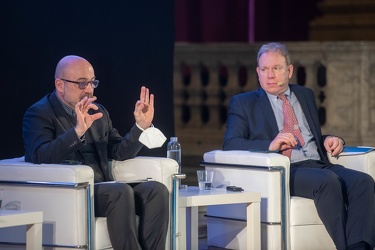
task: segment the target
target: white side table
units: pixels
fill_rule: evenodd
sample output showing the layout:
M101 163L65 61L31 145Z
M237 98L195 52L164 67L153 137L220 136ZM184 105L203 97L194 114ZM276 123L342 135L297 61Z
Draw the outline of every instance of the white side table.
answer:
M198 187L188 187L188 189L182 189L179 191L178 208L178 226L180 234L179 237L179 249L186 249L186 223L187 213L190 213L191 220L187 223L191 224L191 230L190 234L191 238L191 242L190 249L198 249L198 206L205 206L227 204L247 203L247 250L261 250L260 221L260 206L261 194L258 192L231 192L224 189L218 189L214 188L209 191L200 191Z
M24 225L27 225L26 240L26 250L42 250L42 230L43 216L43 212L40 211L36 212L17 210L0 210L0 228Z

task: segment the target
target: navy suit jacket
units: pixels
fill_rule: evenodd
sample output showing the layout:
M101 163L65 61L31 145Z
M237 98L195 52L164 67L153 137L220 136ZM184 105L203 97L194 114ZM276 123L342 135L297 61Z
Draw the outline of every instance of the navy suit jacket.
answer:
M279 132L275 116L266 92L261 88L256 90L236 95L232 97L229 103L229 110L223 148L225 150L267 150L272 140L276 137ZM290 89L296 96L301 106L311 131L318 147L318 151L322 160L328 162L326 150L324 148L323 143L326 136L322 136L319 122L317 109L314 95L312 90L298 85L290 84Z
M70 161L76 164L80 163L84 164L84 157L80 150L84 145L85 141L81 141L78 137L74 129L75 120L67 113L58 99L55 92L47 95L28 109L24 115L23 126L23 136L25 151L25 161L39 164L42 163L50 163L61 164L59 163ZM90 113L99 112L103 113L103 117L95 121L86 133L90 133L94 141L94 145L99 161L100 165L107 181L111 180L108 167L108 159L123 160L134 157L143 146L138 140L142 131L134 125L128 134L123 138L112 125L108 112L102 105L95 103L100 108L96 111L90 109Z

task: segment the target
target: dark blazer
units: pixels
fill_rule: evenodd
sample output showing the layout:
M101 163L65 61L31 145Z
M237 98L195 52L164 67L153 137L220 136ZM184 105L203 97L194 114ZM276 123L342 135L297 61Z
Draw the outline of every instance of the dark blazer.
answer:
M24 115L23 126L23 136L25 151L25 160L34 163L52 163L59 164L68 160L74 163L84 163L84 158L80 150L84 145L85 141L81 141L75 132L74 128L75 120L67 113L58 99L55 92L47 95L28 109ZM103 117L95 121L86 133L91 133L100 163L103 172L106 180L111 180L108 168L108 159L123 160L134 157L144 145L137 141L142 131L134 125L128 134L123 138L113 126L108 112L101 104L94 103L100 108L96 111L90 109L90 113L99 112L103 113Z
M232 97L229 103L229 111L223 149L226 150L267 150L272 140L276 137L279 132L275 116L266 92L261 88L256 90L236 95ZM326 136L322 136L319 122L317 109L314 95L312 90L298 85L290 84L290 89L296 96L301 106L318 147L318 151L322 160L328 162L326 150L324 148L323 143Z

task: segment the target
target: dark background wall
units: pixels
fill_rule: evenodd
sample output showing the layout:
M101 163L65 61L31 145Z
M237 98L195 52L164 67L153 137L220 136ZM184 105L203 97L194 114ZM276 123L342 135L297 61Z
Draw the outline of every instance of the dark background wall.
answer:
M305 41L309 39L309 22L320 15L318 3L323 0L281 0L281 1L269 0L175 0L175 13L176 41L181 42L206 43L229 42L291 41ZM249 39L251 31L253 41Z
M156 96L156 110L154 124L164 132L167 138L174 135L173 118L173 41L202 43L223 42L249 42L249 33L252 32L254 41L308 41L309 22L319 15L318 6L319 0L285 0L276 2L272 0L166 0L161 1L145 0L132 1L128 0L97 1L77 0L56 1L40 0L1 0L0 5L0 78L3 93L0 99L1 116L0 131L0 159L23 155L22 134L22 118L26 109L32 104L54 89L53 80L55 66L59 59L68 54L76 54L87 58L94 66L97 77L101 82L95 93L99 100L110 112L115 127L124 135L135 122L132 113L142 85L147 85ZM165 156L165 147L155 150L143 150L141 154ZM251 18L253 27L248 23ZM250 11L251 6L255 7Z
M154 124L163 131L168 138L174 134L173 115L173 85L172 81L174 33L173 28L173 0L158 1L146 0L81 1L71 0L59 1L1 0L0 5L0 78L2 88L0 102L1 115L0 132L0 159L24 155L22 139L22 120L24 112L32 104L54 89L54 71L57 63L64 55L75 54L84 57L92 63L97 77L100 81L100 86L94 91L99 101L109 110L114 126L124 135L134 123L133 111L135 102L139 99L139 90L142 85L148 86L156 96ZM144 149L140 154L165 156L166 148L153 150Z

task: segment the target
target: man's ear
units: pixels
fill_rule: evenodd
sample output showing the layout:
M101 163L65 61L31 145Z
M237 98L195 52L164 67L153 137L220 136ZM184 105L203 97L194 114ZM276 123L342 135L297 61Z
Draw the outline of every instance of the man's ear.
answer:
M259 67L256 67L256 71L259 79L260 72L258 71L260 71Z
M64 85L63 87L64 82L60 79L58 78L57 78L55 80L55 87L58 92L62 92L63 90Z
M289 65L288 68L288 77L290 80L293 74L293 65Z

